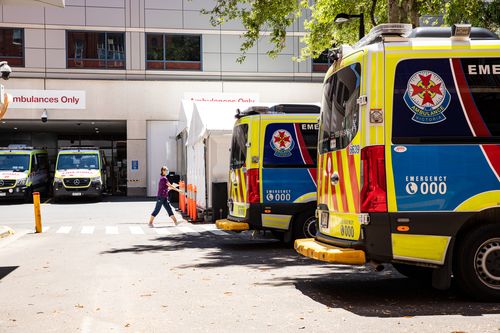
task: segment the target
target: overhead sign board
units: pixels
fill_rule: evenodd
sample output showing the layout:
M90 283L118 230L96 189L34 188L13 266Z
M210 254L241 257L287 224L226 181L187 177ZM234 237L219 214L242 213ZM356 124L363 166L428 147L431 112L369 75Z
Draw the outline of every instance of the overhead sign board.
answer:
M13 96L8 109L86 109L86 92L79 90L35 90L13 89L7 89L6 92Z
M259 103L259 95L254 93L205 93L187 92L183 94L185 100L189 100L193 102L203 102L226 103Z

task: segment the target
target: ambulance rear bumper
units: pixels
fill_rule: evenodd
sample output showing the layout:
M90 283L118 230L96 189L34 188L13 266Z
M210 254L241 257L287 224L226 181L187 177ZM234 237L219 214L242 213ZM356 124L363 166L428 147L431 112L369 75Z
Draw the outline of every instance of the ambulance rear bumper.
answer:
M249 224L244 222L238 222L230 221L226 219L221 219L216 221L216 227L219 229L229 231L242 231L249 230Z
M355 265L362 265L366 263L365 251L348 248L340 248L320 242L312 238L307 238L305 239L297 239L294 244L295 250L299 253L307 257L317 260L332 263Z

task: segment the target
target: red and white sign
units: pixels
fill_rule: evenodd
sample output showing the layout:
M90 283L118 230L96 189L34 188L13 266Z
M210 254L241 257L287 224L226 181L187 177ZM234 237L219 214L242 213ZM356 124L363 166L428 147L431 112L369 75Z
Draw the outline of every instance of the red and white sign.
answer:
M12 97L11 103L9 105L9 109L86 109L86 95L85 91L75 90L38 90L8 89L7 91Z
M259 95L251 93L202 93L188 92L184 94L184 99L194 102L203 102L226 103L259 103Z

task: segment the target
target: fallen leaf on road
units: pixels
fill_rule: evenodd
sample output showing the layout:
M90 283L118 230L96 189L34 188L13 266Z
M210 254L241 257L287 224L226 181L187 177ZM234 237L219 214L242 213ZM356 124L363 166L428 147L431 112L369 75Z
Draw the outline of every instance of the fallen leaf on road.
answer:
M45 313L40 311L38 312L37 313L37 314L41 314Z
M100 311L100 308L99 307L94 310L96 311Z
M130 323L127 323L123 326L126 327L130 327Z
M225 295L231 295L234 293L230 292L224 292Z
M80 304L76 304L75 307L78 308L84 308L84 306Z
M161 305L161 307L165 308L169 306L167 305Z
M305 329L305 325L304 327L300 327L299 329Z
M149 297L153 295L149 293L150 294L143 294L139 296L141 297Z

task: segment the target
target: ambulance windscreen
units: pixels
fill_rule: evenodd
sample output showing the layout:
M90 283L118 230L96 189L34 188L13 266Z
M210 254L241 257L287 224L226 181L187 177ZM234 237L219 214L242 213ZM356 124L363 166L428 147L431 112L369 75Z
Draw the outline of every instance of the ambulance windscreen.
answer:
M29 170L30 158L30 154L0 154L0 171L6 171L23 172Z
M99 169L99 162L97 154L61 154L58 159L57 166L56 170L80 169Z

